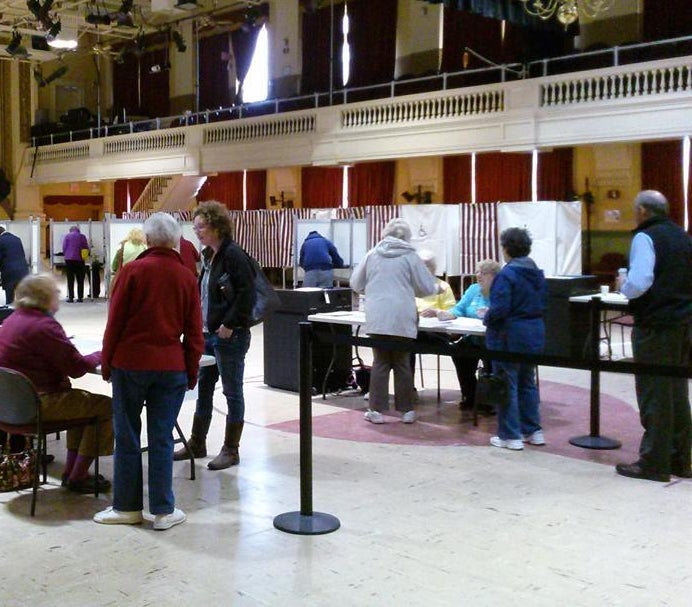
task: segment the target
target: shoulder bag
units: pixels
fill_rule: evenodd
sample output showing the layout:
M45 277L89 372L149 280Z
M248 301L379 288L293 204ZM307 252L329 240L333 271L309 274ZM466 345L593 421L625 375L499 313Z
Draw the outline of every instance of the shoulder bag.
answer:
M10 439L8 434L4 448L0 456L0 492L14 491L32 486L36 461L36 451L32 448L30 439L27 436L24 450L18 453L10 453Z

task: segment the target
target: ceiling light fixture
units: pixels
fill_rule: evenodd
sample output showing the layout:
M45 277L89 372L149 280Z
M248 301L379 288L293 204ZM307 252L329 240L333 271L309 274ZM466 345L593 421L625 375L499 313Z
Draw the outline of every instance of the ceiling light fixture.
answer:
M558 21L566 27L575 22L583 15L593 18L601 13L609 10L614 4L614 0L520 0L524 5L524 10L529 14L544 20L548 20L555 15Z

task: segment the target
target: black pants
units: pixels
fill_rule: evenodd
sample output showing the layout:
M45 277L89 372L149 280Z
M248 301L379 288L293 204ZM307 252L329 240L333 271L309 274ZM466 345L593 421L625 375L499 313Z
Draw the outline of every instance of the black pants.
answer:
M66 260L65 263L67 279L68 295L68 301L74 301L74 284L76 278L77 286L77 297L79 301L83 301L84 293L85 263L81 260Z

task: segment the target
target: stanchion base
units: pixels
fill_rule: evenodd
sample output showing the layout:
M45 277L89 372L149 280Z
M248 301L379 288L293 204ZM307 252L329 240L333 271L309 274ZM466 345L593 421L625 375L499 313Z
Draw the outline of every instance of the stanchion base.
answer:
M590 449L611 450L620 448L622 444L620 441L606 437L601 436L583 435L585 436L579 436L569 439L569 443L575 446Z
M340 525L339 519L332 515L324 513L315 512L311 515L304 515L299 511L282 513L276 516L273 521L274 527L284 532L301 535L317 535L330 533L339 529Z

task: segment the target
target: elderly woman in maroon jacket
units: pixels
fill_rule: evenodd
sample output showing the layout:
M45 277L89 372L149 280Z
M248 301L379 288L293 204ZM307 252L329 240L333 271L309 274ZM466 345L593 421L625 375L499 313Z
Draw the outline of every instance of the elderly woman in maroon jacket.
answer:
M59 308L60 291L54 278L47 274L25 276L15 291L15 312L4 321L0 333L0 365L21 372L32 381L40 396L43 420L61 420L99 415L99 455L113 454L112 408L110 397L72 388L69 378L81 377L100 363L101 355L99 351L85 356L81 355L66 335L64 329L53 316ZM101 491L109 490L111 483L102 477L96 478L88 475L88 470L96 454L96 431L94 425L69 429L67 433L67 454L62 485L77 493L93 493L97 482Z
M182 230L174 218L164 213L154 213L144 224L143 228L149 248L124 267L113 291L104 338L102 368L103 378L112 380L115 435L113 506L95 515L94 521L105 524L134 524L142 522L143 494L142 462L140 448L141 412L146 403L147 410L149 507L154 519L154 530L164 530L185 521L185 513L176 507L172 486L173 446L172 432L187 388L193 388L196 384L203 343L200 301L195 276L185 267L177 250Z

